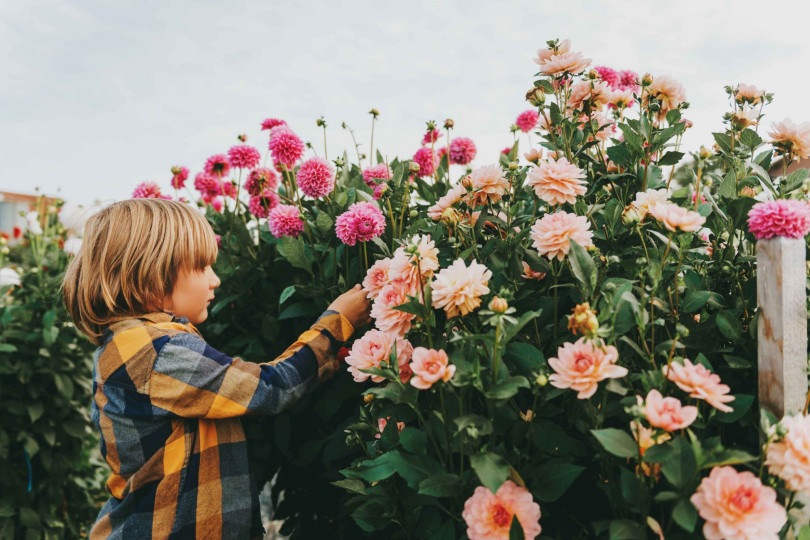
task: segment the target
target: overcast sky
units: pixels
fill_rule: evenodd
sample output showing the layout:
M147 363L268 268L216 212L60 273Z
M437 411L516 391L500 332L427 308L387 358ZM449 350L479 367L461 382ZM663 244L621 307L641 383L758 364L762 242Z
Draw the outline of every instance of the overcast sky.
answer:
M572 46L600 65L673 76L684 84L691 107L685 114L695 125L684 138L687 151L709 143L729 105L722 86L745 82L775 93L776 100L766 111L763 128L788 116L796 122L810 120L807 99L810 77L810 7L804 1L744 1L682 0L677 2L569 0L547 1L415 0L396 2L350 0L286 1L140 1L4 0L0 2L0 57L2 120L0 135L0 191L33 192L35 186L77 202L125 198L139 181L154 180L167 189L172 165L185 165L196 173L209 155L227 150L242 132L264 153L267 139L258 126L265 117L282 117L322 154L322 136L314 121L323 114L328 124L330 159L339 150L354 150L341 122L350 124L366 150L369 144L371 107L381 112L374 142L386 156L410 157L418 147L427 120L451 117L457 122L454 135L471 137L480 149L474 165L493 163L499 150L512 142L509 126L527 106L523 96L533 82L535 50L552 38L571 38Z

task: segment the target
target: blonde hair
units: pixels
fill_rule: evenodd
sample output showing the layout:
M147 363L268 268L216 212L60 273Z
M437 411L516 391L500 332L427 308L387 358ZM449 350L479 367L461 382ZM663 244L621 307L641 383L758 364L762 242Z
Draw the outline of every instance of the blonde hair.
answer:
M87 221L82 247L67 268L63 283L63 296L67 309L78 328L98 345L105 326L121 318L137 316L161 309L165 296L171 294L179 273L202 270L215 261L217 253L217 240L211 226L197 210L181 202L158 199L132 199L115 203L101 210Z

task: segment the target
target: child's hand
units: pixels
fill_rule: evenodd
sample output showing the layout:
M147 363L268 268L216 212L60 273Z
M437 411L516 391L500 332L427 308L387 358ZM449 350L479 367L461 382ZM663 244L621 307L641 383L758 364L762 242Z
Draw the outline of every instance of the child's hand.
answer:
M345 316L354 327L358 328L371 322L370 311L371 307L370 302L367 297L367 292L362 289L359 283L351 289L341 295L332 302L328 309L336 311Z

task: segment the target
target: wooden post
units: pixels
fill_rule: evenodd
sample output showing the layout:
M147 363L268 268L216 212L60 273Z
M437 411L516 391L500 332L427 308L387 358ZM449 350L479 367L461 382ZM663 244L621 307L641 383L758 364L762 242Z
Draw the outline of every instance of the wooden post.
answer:
M758 389L760 404L780 419L786 414L799 413L803 410L808 389L807 368L807 316L805 282L806 278L805 239L776 238L757 241L757 293L759 309L758 330Z

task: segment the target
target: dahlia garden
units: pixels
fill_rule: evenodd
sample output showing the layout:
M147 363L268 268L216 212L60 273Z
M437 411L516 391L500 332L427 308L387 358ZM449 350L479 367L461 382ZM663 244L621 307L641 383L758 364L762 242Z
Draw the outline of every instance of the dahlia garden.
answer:
M684 132L691 127L685 88L673 77L596 66L566 40L553 40L537 51L534 81L500 155L483 156L454 120L428 121L425 132L414 136L415 153L397 159L374 146L373 131L382 113L370 110L371 141L336 155L327 147L327 123L319 118L324 145L305 143L284 120L271 118L260 123L264 139L254 144L241 134L232 148L210 157L195 175L185 166L173 166L167 185L144 181L132 196L178 198L200 207L218 235L220 250L215 270L223 282L201 332L217 349L261 363L280 353L340 293L361 282L372 302L373 325L358 329L339 354L344 368L290 411L272 418L244 420L257 476L268 482L272 511L289 538L530 539L766 539L810 537L804 498L810 494L810 418L806 410L778 418L757 399L757 240L779 237L805 239L810 230L809 171L790 166L810 156L810 123L763 121L773 95L745 83L726 87L729 109L713 142L692 152L680 147ZM61 227L62 240L77 243L80 227ZM44 233L31 229L23 233L33 246ZM15 281L1 307L24 289Z

